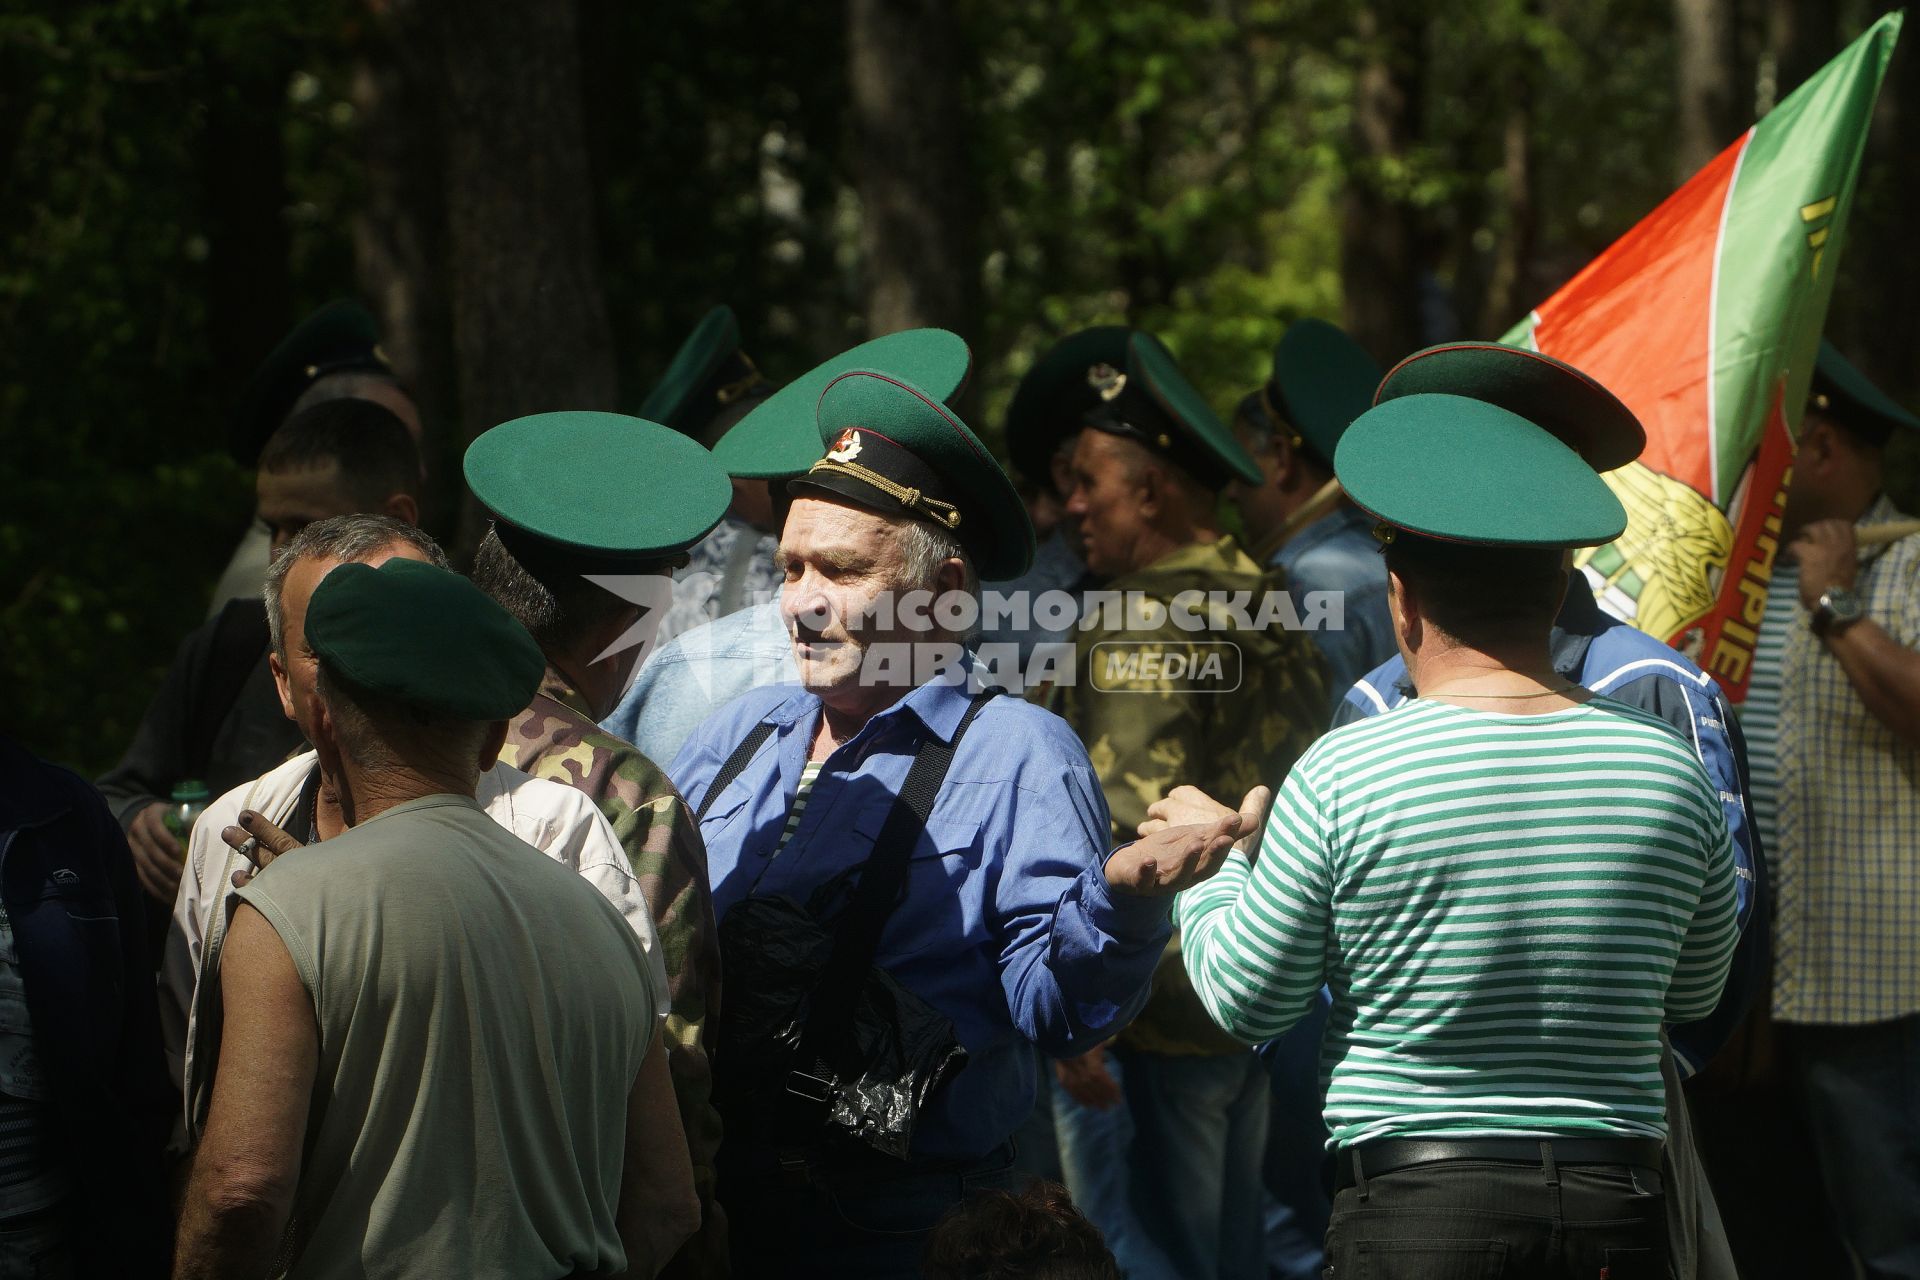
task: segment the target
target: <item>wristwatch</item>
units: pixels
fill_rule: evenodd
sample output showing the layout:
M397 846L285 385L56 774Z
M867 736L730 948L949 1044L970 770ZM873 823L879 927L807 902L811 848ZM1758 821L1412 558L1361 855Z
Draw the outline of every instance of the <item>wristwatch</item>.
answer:
M1823 636L1836 633L1860 619L1864 614L1864 607L1857 594L1849 588L1835 587L1822 593L1811 616L1810 625L1813 633Z

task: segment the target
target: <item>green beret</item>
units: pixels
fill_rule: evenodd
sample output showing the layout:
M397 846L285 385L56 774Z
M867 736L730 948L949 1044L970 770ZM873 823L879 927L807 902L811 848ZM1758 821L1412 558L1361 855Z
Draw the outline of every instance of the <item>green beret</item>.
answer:
M1630 409L1592 377L1551 356L1525 348L1491 342L1477 341L1444 344L1413 353L1393 368L1380 383L1375 404L1410 395L1435 394L1462 396L1499 406L1547 430L1579 454L1597 472L1611 471L1636 459L1646 446L1644 429Z
M729 306L712 307L681 345L662 377L643 402L638 415L699 439L721 411L751 396L765 395L769 389L763 376L741 347L738 320Z
M657 561L694 545L720 521L731 499L731 483L711 454L692 439L654 422L605 412L565 411L526 416L500 425L478 436L465 453L464 470L468 484L518 558L524 549L587 562L611 572Z
M1830 417L1874 444L1884 444L1895 429L1920 431L1920 420L1900 406L1876 386L1829 342L1822 339L1810 388L1809 407Z
M922 390L943 403L951 404L968 382L972 360L966 343L954 333L932 327L900 332L867 341L824 362L757 403L712 446L714 455L731 477L778 479L803 474L821 457L821 440L817 408L824 388L842 374L857 369L876 370Z
M1172 461L1210 490L1219 491L1235 478L1254 485L1262 480L1262 472L1195 388L1184 377L1167 348L1151 334L1136 331L1129 337L1125 372L1108 365L1096 365L1086 376L1101 399L1083 418L1086 426L1131 440Z
M1078 435L1087 413L1101 404L1099 390L1089 382L1088 373L1099 365L1122 370L1127 364L1127 342L1133 330L1125 326L1111 325L1085 329L1062 338L1038 358L1019 383L1006 412L1004 424L1008 452L1019 472L1030 482L1051 487L1051 459L1061 443Z
M1386 524L1446 541L1502 546L1567 547L1598 545L1615 540L1626 528L1626 510L1593 468L1551 432L1501 407L1462 396L1429 393L1396 397L1366 412L1351 425L1337 449L1335 466L1343 488L1356 504Z
M230 428L230 449L245 465L254 465L269 438L283 424L298 398L319 379L338 372L361 371L391 374L391 369L379 348L374 316L360 303L344 299L330 302L306 318L275 347L242 390Z
M1350 423L1371 405L1381 374L1372 357L1341 329L1325 321L1311 318L1293 322L1274 349L1272 374L1266 385L1252 397L1253 407L1276 427L1294 431L1317 459L1329 468L1340 438Z
M880 371L853 371L837 377L821 395L818 414L819 439L830 446L805 474L788 485L800 497L816 490L885 514L905 514L926 520L952 533L966 550L981 578L992 580L1015 579L1030 567L1036 539L1023 503L1008 476L979 439L937 397Z
M524 627L473 583L456 574L419 561L395 557L377 568L363 563L346 563L328 572L312 595L305 620L307 642L326 669L361 689L435 713L471 721L508 720L530 705L546 668L543 653Z

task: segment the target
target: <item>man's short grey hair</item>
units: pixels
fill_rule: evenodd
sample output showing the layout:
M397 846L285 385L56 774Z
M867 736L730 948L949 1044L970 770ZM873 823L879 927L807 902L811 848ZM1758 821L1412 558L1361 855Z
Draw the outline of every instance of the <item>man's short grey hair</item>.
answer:
M420 551L436 568L450 568L447 557L435 540L421 529L390 516L371 514L349 514L308 523L269 566L263 591L273 653L285 661L282 597L285 581L295 563L310 557L348 562L365 562L382 549L401 543Z
M898 590L903 594L914 591L937 592L939 570L949 559L959 559L964 570L958 592L977 598L980 587L978 575L970 557L954 535L922 520L908 518L900 526L903 556L905 561L904 581ZM946 635L942 630L943 638L964 642L970 638L968 634Z

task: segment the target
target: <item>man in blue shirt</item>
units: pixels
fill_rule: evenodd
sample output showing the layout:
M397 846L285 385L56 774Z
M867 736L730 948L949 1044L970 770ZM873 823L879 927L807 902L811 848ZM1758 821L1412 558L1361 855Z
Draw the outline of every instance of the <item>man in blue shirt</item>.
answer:
M932 744L953 744L952 762L911 847L902 895L880 926L873 965L951 1024L966 1064L919 1107L906 1160L878 1154L830 1129L774 1128L745 1107L728 1111L726 1074L753 1064L722 1063L722 1108L729 1127L721 1174L739 1275L916 1276L926 1231L971 1188L1011 1183L1011 1135L1034 1106L1033 1050L1073 1054L1112 1035L1139 1007L1169 929L1166 894L1209 872L1252 818L1238 814L1202 829L1175 829L1107 856L1107 810L1085 750L1060 719L1017 698L981 696L958 638L980 574L1016 577L1033 554L1033 533L1010 482L973 434L936 398L884 373L852 372L830 382L819 398L820 435L832 445L800 481L782 534L783 602L801 684L758 689L732 702L693 733L669 774L701 817L727 964L766 940L729 933L726 919L746 901L787 897L832 929L855 875L869 864L917 755ZM722 1011L722 1044L745 1016L737 1000Z
M698 724L747 690L797 679L785 624L776 600L761 602L669 637L645 662L613 712L600 723L603 729L636 745L651 760L672 761ZM949 403L965 388L970 372L970 352L961 338L941 329L908 330L868 341L827 360L789 384L761 398L713 444L712 451L740 493L752 487L762 491L773 512L773 528L781 527L788 507L787 482L805 473L822 454L815 409L824 388L843 372L856 369L885 370Z
M1341 597L1340 625L1310 632L1328 666L1329 688L1336 698L1360 675L1394 654L1395 646L1387 606L1387 575L1371 531L1373 522L1342 496L1330 462L1344 429L1370 405L1381 372L1370 356L1339 328L1318 319L1303 319L1290 326L1274 350L1271 379L1241 400L1233 421L1234 436L1261 467L1261 483L1234 482L1226 491L1240 511L1250 554L1258 561L1282 568L1300 617L1308 616L1307 593L1332 591Z

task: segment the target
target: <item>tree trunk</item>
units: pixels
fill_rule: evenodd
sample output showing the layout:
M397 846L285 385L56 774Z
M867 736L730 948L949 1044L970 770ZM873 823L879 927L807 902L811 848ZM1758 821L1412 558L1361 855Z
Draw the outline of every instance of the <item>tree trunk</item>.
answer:
M575 5L569 0L549 0L541 5L465 4L454 0L391 0L402 46L421 61L436 113L447 217L448 292L461 444L506 419L551 409L614 409L617 382L606 302L602 291L591 182L584 141ZM475 545L485 516L468 503L457 544L464 551Z
M1674 0L1677 59L1676 179L1684 183L1730 144L1747 122L1745 106L1736 90L1738 58L1732 0Z
M249 63L215 62L207 67L205 139L201 154L207 237L206 277L209 351L227 403L298 317L293 314L284 129L291 50L275 42Z
M1400 5L1359 8L1355 18L1362 60L1356 74L1351 143L1355 152L1341 202L1342 280L1346 328L1384 366L1421 346L1419 232L1417 213L1395 173L1420 133L1420 67L1425 28Z
M877 335L916 326L939 325L969 336L977 332L980 301L979 263L962 112L958 33L949 0L848 0L848 51L857 185L862 211L861 246L865 262L868 332Z
M1909 44L1895 48L1878 101L1863 165L1849 243L1843 250L1841 287L1834 296L1829 330L1880 387L1910 409L1920 405L1920 366L1914 355L1920 348L1920 310L1913 301L1920 292L1920 256L1913 251L1912 218L1920 198L1920 173L1913 162L1912 141L1920 124L1920 55ZM1874 6L1875 14L1898 6L1882 0Z

